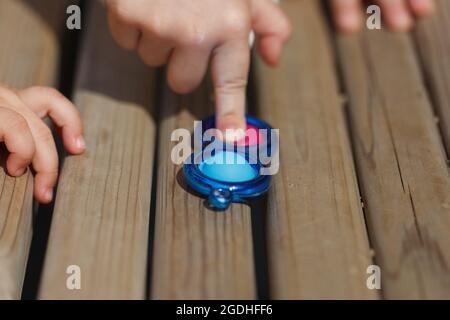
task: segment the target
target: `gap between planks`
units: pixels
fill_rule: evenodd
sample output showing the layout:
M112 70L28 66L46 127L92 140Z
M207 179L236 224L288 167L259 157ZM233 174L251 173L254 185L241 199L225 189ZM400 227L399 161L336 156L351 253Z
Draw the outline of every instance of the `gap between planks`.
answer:
M63 27L63 19L67 2L63 1L31 1L1 0L0 5L0 39L2 46L0 53L0 84L17 88L21 88L36 85L56 86L60 50L58 38ZM2 150L0 176L0 299L20 299L22 287L32 234L33 195L33 179L30 172L19 178L13 178L7 175L4 170L4 161L5 150Z
M245 204L234 204L226 211L216 212L206 208L204 199L187 191L181 175L182 166L174 164L171 160L171 132L178 128L185 128L193 132L194 120L204 119L213 112L213 95L209 82L204 82L201 88L194 93L186 96L177 96L165 86L161 107L158 169L153 266L151 298L160 299L256 299L256 285L252 238L251 209Z
M362 187L371 239L375 249L377 262L381 266L383 295L389 299L438 299L450 297L450 277L448 271L450 260L450 179L446 162L446 157L430 102L416 58L416 52L409 35L391 33L387 31L366 31L362 34L354 36L339 36L337 40L340 63L345 87L349 97L349 112L359 177Z
M89 2L88 19L81 50L81 57L75 89L75 103L79 108L85 127L87 150L84 155L67 157L63 166L56 199L47 251L39 293L39 299L145 299L151 187L155 140L155 124L153 111L155 72L146 67L135 55L122 50L113 42L107 26L105 10L97 1ZM67 268L72 265L80 266L81 278L81 290L69 290L66 285L68 277Z
M268 245L269 277L271 297L281 299L378 299L378 292L367 288L367 269L373 262L364 219L344 114L332 57L333 53L325 20L318 0L284 0L281 4L293 24L293 35L284 53L283 60L278 69L270 70L258 58L256 66L257 96L260 116L280 130L280 171L276 176L268 197Z

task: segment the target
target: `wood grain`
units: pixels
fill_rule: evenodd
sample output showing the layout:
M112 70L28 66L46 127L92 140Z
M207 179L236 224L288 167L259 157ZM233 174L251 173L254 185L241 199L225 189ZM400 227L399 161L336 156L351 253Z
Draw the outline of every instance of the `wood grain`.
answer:
M365 31L361 36L338 37L338 44L345 88L349 97L349 112L354 144L370 233L376 253L376 262L381 267L383 295L387 298L403 299L450 298L450 275L448 271L450 263L450 180L443 148L430 102L421 75L411 39L407 34L396 34L385 31Z
M0 40L2 44L0 52L0 84L18 88L22 88L33 85L48 85L52 86L56 84L60 49L58 39L58 34L61 29L65 10L64 1L33 1L1 0L0 5ZM31 238L32 232L32 202L33 180L30 172L19 178L12 178L5 173L4 165L0 165L0 299L16 299L20 298ZM6 157L4 149L0 158Z
M430 18L419 21L415 34L415 38L424 73L435 109L439 118L447 154L450 154L450 36L448 32L450 29L450 2L447 0L436 0L436 9L434 14Z
M84 155L67 157L64 163L57 194L49 241L39 295L40 299L145 299L150 203L155 129L152 111L154 88L154 72L145 67L136 56L120 49L115 45L108 31L104 9L96 2L90 2L89 18L85 28L85 36L82 47L78 78L76 84L75 103L79 108L84 122L87 151ZM67 269L71 265L78 265L81 271L81 290L70 290L66 287Z
M332 53L323 15L320 10L320 2L313 0L287 0L282 2L282 7L290 17L294 31L292 38L284 54L284 58L278 69L271 70L258 60L256 66L257 98L260 115L275 127L280 129L280 172L276 175L268 199L268 249L270 289L273 299L368 299L377 297L377 293L366 288L366 269L372 262L348 137L332 59Z
M205 84L190 96L177 96L165 88L161 108L157 192L153 269L151 298L158 299L251 299L256 298L256 288L253 255L250 208L242 204L233 204L227 211L217 212L207 209L203 199L186 191L183 185L180 171L183 166L174 164L171 160L171 149L175 144L171 142L171 134L174 129L183 128L193 131L194 120L203 119L213 112L212 90Z

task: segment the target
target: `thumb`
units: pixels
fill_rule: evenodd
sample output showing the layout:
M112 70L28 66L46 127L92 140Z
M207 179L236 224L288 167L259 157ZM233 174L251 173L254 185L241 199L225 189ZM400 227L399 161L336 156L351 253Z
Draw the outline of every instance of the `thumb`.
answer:
M216 102L216 126L225 136L225 140L235 140L241 138L237 136L231 136L235 133L229 129L243 129L235 131L241 133L246 129L245 113L246 91L248 79L250 56L250 50L247 36L224 43L215 49L212 60L212 73Z

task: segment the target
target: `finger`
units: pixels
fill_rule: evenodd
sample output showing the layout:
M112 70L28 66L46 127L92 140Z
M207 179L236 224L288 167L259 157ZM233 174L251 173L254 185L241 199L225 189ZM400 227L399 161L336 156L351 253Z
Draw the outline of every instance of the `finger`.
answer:
M170 58L167 73L168 83L175 92L182 94L190 92L196 88L201 82L204 77L208 66L210 51L209 49L202 47L179 47L174 50Z
M276 65L280 59L284 45L288 40L291 34L292 29L289 21L278 5L269 0L253 0L252 11L252 26L259 38L259 50L264 60L271 65Z
M119 18L114 14L110 12L108 15L108 21L111 33L115 41L123 48L129 50L135 50L139 44L140 33L139 29L131 24L126 22Z
M0 107L0 141L4 142L6 147L10 154L9 154L6 165L8 173L13 176L21 176L26 170L33 158L35 151L35 145L33 137L26 121L21 115L7 108Z
M54 140L51 131L41 119L22 101L18 95L14 95L15 98L11 97L11 101L16 102L15 111L21 115L26 121L33 137L35 148L35 152L32 161L32 165L36 172L34 193L37 200L42 203L48 203L52 200L53 194L53 188L56 184L58 172L58 156Z
M387 24L392 30L397 31L406 31L410 29L413 24L413 20L407 5L404 0L377 0L382 9L385 20Z
M58 156L56 146L50 129L38 118L39 122L27 120L35 142L36 150L32 163L33 167L36 172L35 179L35 186L34 193L36 198L42 203L49 203L53 197L53 189L56 184L58 175Z
M32 87L24 90L18 91L18 95L25 104L36 114L41 118L50 117L57 126L61 128L63 142L66 150L73 154L81 154L85 149L85 142L83 136L83 125L78 111L72 103L60 93L54 89L42 87Z
M142 60L148 65L154 67L158 67L164 65L168 62L169 58L172 48L168 42L164 41L157 37L147 33L140 39L138 46L138 53Z
M413 12L416 16L426 16L430 14L434 11L434 4L433 0L409 0L409 4Z
M363 18L362 9L360 0L332 0L331 4L333 13L333 17L337 26L341 31L345 32L350 33L358 31L361 27Z
M212 61L212 73L215 90L216 104L216 120L217 128L223 132L227 129L240 129L244 130L246 126L245 117L245 103L246 89L249 69L250 53L248 38L244 37L241 39L237 39L226 43L215 49Z

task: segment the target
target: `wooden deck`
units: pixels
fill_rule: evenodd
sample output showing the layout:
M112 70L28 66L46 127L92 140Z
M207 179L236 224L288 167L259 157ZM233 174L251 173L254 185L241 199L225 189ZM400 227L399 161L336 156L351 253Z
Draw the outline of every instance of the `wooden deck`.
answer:
M60 68L61 55L71 32L65 28L65 8L74 0L0 0L0 82L17 87L72 84L72 98L82 114L88 150L83 156L64 156L55 203L51 211L50 234L42 234L46 248L30 247L33 226L46 217L32 205L32 173L16 179L8 176L0 166L0 298L16 299L21 297L24 280L35 279L38 299L317 299L450 299L450 182L448 157L450 147L450 1L437 0L438 14L419 24L412 34L394 34L388 31L365 31L357 36L335 35L318 0L283 0L282 5L293 23L294 32L279 69L268 69L255 54L252 70L249 111L280 129L281 147L280 169L267 196L251 205L235 204L226 212L214 212L205 207L204 200L185 191L180 176L180 167L170 161L172 130L182 127L192 130L194 120L204 118L213 112L212 90L208 80L191 95L177 96L167 88L161 71L146 68L134 54L120 50L110 37L103 8L94 1L85 1L83 29L76 54L77 63L74 75ZM366 284L369 265L379 265L381 272L382 290L370 290ZM81 290L69 290L66 285L70 264L81 267ZM38 258L27 264L29 255L42 256L40 267Z

